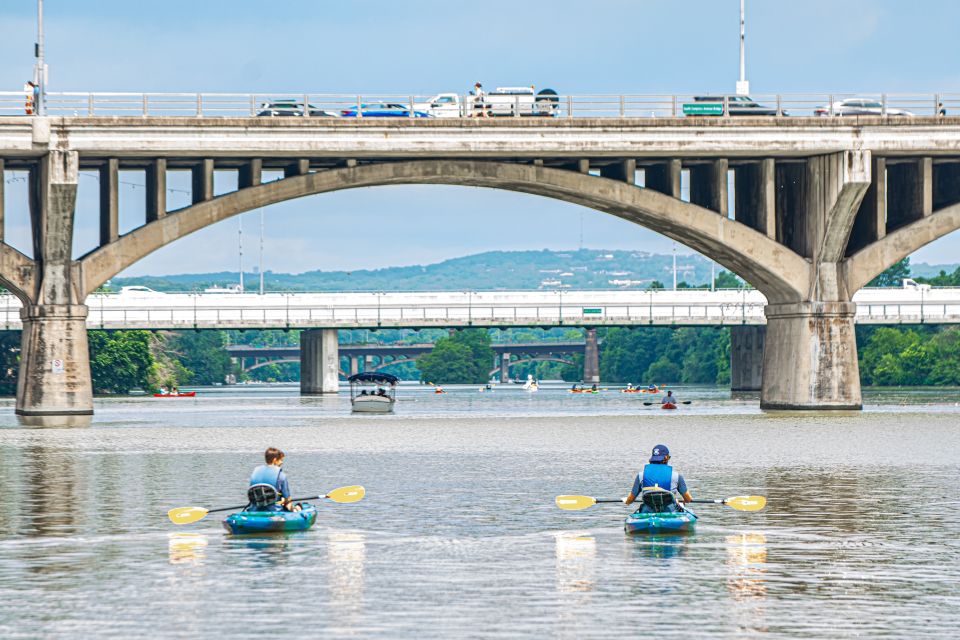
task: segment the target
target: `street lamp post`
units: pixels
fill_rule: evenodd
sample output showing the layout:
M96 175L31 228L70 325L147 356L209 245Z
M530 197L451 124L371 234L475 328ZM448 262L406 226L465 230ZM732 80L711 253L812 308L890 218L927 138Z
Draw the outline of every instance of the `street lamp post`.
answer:
M745 96L749 94L749 83L746 79L745 74L745 13L744 8L745 0L740 0L740 42L739 55L740 69L739 80L736 85L736 95Z
M37 7L38 16L37 21L38 32L37 41L35 44L35 56L37 60L35 71L35 82L38 89L36 103L34 106L35 113L40 116L46 115L45 110L46 68L44 60L44 41L43 18L43 0L38 0Z

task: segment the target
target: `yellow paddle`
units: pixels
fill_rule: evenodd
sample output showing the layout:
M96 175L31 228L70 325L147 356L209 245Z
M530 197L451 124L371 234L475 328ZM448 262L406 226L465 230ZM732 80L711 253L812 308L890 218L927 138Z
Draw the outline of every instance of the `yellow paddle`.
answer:
M179 525L194 523L204 518L209 513L242 509L248 505L235 506L213 509L207 509L200 507L189 507L175 508L168 511L168 516L172 523ZM324 495L296 498L291 501L296 502L326 498L337 503L350 503L357 502L363 499L365 495L364 487L357 485L337 488Z
M766 498L762 496L737 496L725 499L693 500L692 503L713 504L722 504L739 511L757 511L763 509L766 503ZM599 499L594 497L578 495L562 495L555 498L556 507L566 510L580 510L588 508L600 503L622 503L622 499Z

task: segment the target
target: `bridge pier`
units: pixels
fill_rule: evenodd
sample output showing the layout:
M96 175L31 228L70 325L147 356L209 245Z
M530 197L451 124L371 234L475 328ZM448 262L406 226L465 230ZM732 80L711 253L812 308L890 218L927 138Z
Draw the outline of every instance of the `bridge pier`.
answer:
M74 215L79 172L78 156L76 152L50 151L30 174L30 210L37 278L35 289L18 292L25 305L20 313L23 324L20 365L15 410L17 414L28 416L61 415L88 415L93 413L92 389L86 323L87 311L75 287L72 254Z
M315 329L302 331L300 339L301 344L300 355L301 364L300 381L301 395L336 394L339 389L339 356L338 333L336 329Z
M600 381L599 356L599 349L597 340L596 329L592 328L588 328L585 332L584 361L583 380L585 384L598 384Z
M501 383L509 383L510 379L509 370L511 355L508 351L501 354L499 363L500 371L499 378Z
M731 391L760 391L762 386L764 343L767 327L760 325L731 326L731 343L730 347L731 369Z

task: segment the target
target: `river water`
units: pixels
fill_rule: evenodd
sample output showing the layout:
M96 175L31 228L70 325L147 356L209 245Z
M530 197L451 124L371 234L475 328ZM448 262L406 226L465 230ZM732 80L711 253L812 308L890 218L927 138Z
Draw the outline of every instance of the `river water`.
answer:
M394 416L351 416L347 397L300 399L292 386L203 389L197 398L98 400L94 422L85 428L42 429L20 426L8 401L0 407L0 632L6 638L111 636L226 637L513 637L602 638L616 635L672 637L956 637L960 613L960 393L890 392L868 396L865 412L844 414L762 414L755 398L731 399L728 390L680 389L693 403L671 414L641 404L649 397L608 392L581 397L556 386L531 395L511 385L489 393L461 387L440 396L423 387L404 387ZM667 444L696 497L765 494L769 506L757 514L701 504L697 533L683 537L627 537L621 528L627 507L603 504L580 512L558 511L552 499L563 492L618 498L626 493L634 475L656 443ZM171 525L165 512L174 506L226 506L244 502L246 477L268 445L283 448L294 494L307 495L350 484L364 484L368 498L353 505L325 504L312 531L284 536L235 538L225 534L216 513L193 525Z

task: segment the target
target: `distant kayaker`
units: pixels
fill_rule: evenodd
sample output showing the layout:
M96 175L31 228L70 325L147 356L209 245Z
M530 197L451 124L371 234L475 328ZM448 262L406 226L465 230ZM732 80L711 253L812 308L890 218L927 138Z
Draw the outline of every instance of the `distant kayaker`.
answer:
M674 405L678 404L677 397L673 395L672 390L668 390L666 395L661 398L661 404L674 404Z
M636 477L629 496L624 499L625 504L631 504L645 493L653 491L664 491L675 492L681 495L686 502L691 502L693 498L688 489L684 478L668 464L670 459L669 449L666 445L658 444L653 449L650 461ZM665 504L662 509L666 511L677 511L677 506L675 502L668 500L669 504ZM661 509L651 508L645 500L641 512L650 512Z
M282 468L285 457L284 452L276 448L270 447L265 452L264 456L266 464L256 467L250 478L248 493L250 503L249 510L266 511L300 511L300 505L291 505L291 496L287 477Z

